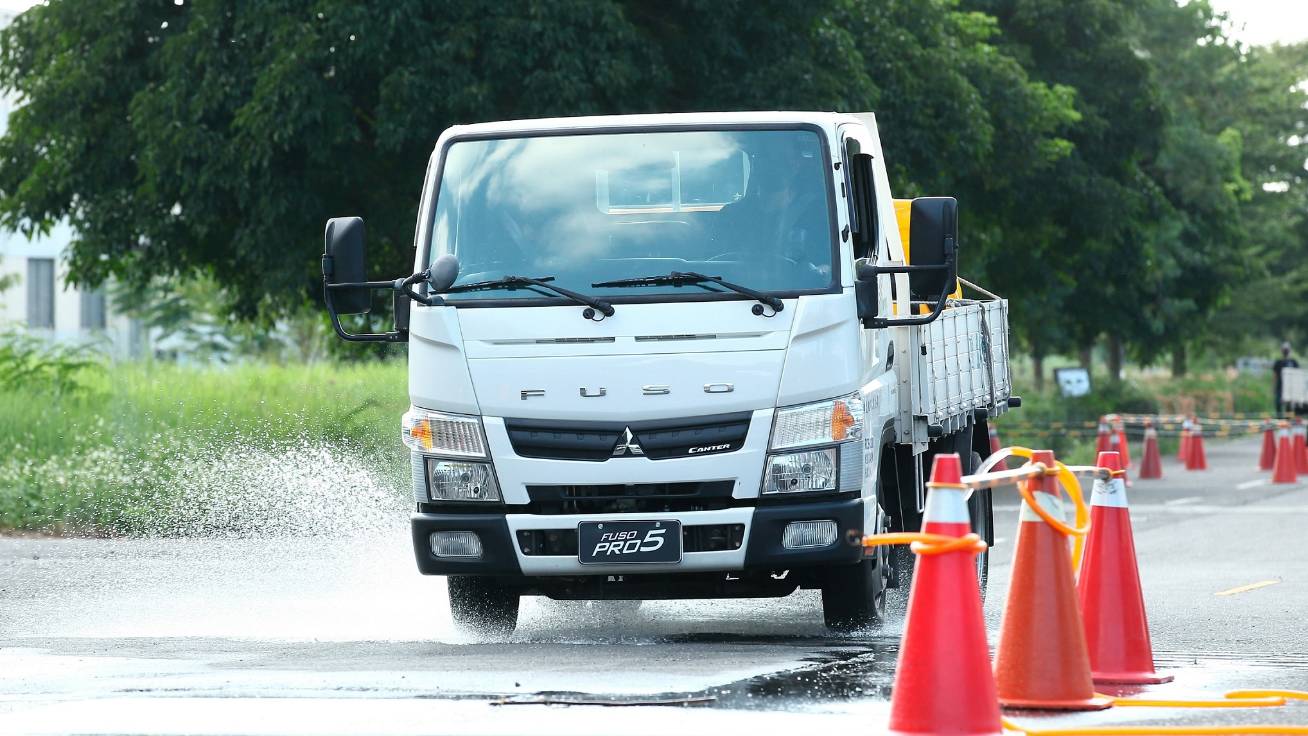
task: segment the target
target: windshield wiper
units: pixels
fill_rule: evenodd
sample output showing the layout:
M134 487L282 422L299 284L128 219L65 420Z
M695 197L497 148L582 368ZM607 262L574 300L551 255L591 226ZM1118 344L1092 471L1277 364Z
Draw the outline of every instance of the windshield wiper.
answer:
M679 272L675 271L668 274L624 279L600 282L590 284L594 288L668 285L695 285L712 283L753 299L771 308L774 313L782 311L785 304L780 298L743 286L728 282L717 276L710 276L692 272Z
M446 290L446 294L486 289L514 289L522 287L537 287L552 291L574 302L588 307L601 313L606 317L613 315L615 311L613 306L606 301L587 296L549 283L556 278L552 276L534 278L511 275L498 279L476 282L454 286Z

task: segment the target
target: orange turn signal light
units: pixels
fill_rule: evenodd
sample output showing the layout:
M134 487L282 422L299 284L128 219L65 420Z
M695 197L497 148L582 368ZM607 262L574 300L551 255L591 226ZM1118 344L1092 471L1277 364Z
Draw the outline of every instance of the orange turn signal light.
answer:
M434 445L431 423L426 419L419 419L409 430L409 435L413 439L424 449L431 449Z
M833 405L831 420L831 435L833 441L843 441L848 438L849 430L855 426L856 420L843 401L836 401Z

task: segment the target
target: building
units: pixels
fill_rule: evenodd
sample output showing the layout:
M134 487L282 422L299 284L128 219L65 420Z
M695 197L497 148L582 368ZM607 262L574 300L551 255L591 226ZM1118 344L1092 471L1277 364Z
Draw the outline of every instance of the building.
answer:
M0 330L22 329L33 335L63 342L84 342L96 344L115 357L138 357L146 350L146 336L137 321L115 311L103 288L89 290L74 287L68 283L65 255L73 236L72 228L62 221L46 235L29 239L20 233L0 229L0 283L13 282L0 293ZM4 132L9 114L15 105L12 99L0 97L0 135ZM0 28L8 23L13 17L0 13Z

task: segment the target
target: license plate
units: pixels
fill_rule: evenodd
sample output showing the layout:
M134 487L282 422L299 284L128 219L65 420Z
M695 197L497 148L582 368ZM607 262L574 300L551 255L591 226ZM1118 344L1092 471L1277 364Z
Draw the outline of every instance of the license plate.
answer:
M680 563L682 551L681 527L679 521L623 521L581 522L578 526L579 560L581 564L670 563Z

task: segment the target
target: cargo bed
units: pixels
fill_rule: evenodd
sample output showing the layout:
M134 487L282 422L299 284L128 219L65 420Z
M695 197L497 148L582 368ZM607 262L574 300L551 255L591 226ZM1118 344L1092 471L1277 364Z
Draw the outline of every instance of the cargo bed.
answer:
M984 409L985 416L996 416L1006 411L1012 388L1009 369L1008 304L1006 300L996 299L991 301L953 300L939 318L928 324L910 328L913 355L912 368L916 373L912 381L911 408L914 444L964 429L969 417Z

